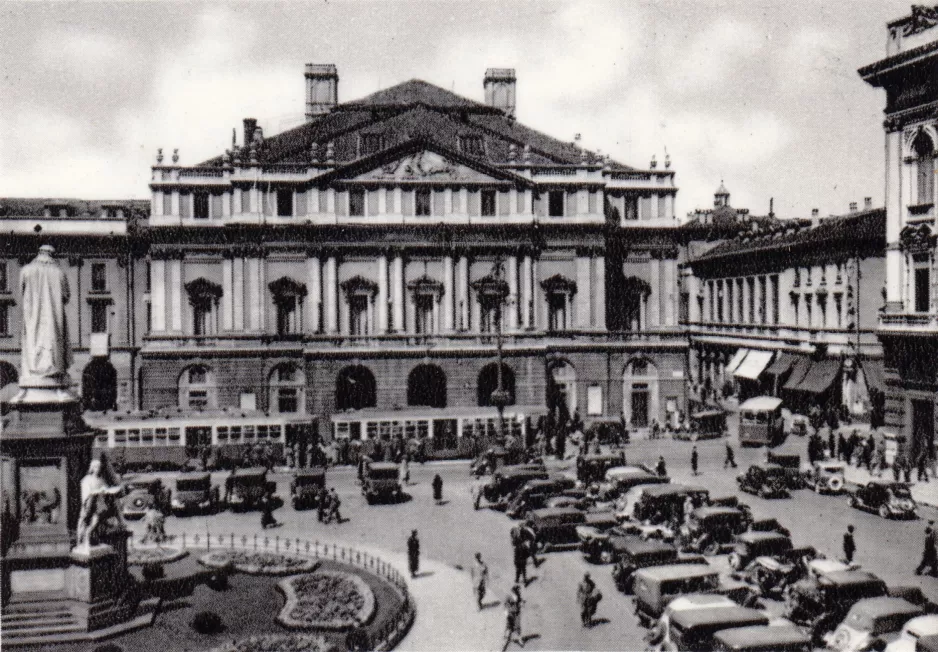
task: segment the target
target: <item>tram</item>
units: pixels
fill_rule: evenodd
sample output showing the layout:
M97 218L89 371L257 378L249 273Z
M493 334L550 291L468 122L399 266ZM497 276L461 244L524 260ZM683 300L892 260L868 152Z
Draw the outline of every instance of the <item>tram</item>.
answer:
M473 458L500 437L498 411L492 407L458 407L448 408L408 407L401 410L383 410L370 408L334 414L331 418L333 440L338 441L343 439L360 441L364 450L368 453L376 441L390 441L401 438L405 441L427 442L427 456L433 458ZM525 443L532 432L538 419L548 413L544 406L513 406L504 408L505 433Z
M305 448L317 440L316 418L308 415L271 414L260 411L224 409L201 411L164 411L85 413L84 419L96 432L94 443L95 450L106 451L109 459L116 467L126 469L146 468L171 470L184 469L195 461L204 461L209 468L227 468L267 462L259 457L273 456L275 463L282 463L287 447Z

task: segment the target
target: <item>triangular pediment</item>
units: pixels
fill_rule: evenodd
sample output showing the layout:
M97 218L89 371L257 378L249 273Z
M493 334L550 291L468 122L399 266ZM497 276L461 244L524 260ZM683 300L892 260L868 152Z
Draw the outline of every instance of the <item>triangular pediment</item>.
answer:
M382 163L374 168L348 179L352 181L446 181L477 183L494 182L495 178L467 165L453 160L439 153L424 149L407 154Z

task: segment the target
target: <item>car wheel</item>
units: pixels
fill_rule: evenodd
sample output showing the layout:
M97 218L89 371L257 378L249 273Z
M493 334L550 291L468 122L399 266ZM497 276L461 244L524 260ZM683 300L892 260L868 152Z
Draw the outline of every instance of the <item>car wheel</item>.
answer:
M599 555L599 559L600 563L604 564L613 563L614 559L613 551L609 550L602 550Z
M881 505L878 510L879 516L887 520L890 516L889 508L885 505Z
M842 490L844 485L844 479L838 476L834 476L829 479L827 485L829 490L836 493Z

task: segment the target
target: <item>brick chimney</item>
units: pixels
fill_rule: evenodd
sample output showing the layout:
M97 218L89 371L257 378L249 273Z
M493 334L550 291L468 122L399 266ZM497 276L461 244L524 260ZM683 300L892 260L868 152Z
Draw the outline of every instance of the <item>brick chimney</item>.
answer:
M253 118L243 118L243 146L248 149L253 140L254 132L257 127L257 120Z
M306 91L306 121L312 120L319 116L328 112L337 105L339 76L335 64L316 64L308 63L305 67Z
M872 198L870 197L865 197L864 200L864 210L872 210Z
M852 213L856 213L858 210L858 206L857 202L850 202L849 207L849 212Z
M510 68L491 68L486 70L483 83L485 96L485 103L489 106L500 109L509 117L515 117L516 107L516 81L515 70Z

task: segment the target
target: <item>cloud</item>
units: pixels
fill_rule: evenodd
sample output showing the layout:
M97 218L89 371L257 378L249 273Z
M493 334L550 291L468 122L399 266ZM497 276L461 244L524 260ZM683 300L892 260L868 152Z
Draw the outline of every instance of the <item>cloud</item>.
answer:
M829 84L831 75L853 77L851 67L844 63L851 43L847 33L811 25L802 27L794 32L777 59L777 66L780 72L779 78L799 86L810 85Z
M764 48L768 38L766 32L754 24L733 19L721 18L709 24L695 35L689 44L678 36L678 40L672 41L668 47L662 48L664 59L661 70L670 89L679 92L696 92L705 90L719 92L721 84L730 83L741 67Z

